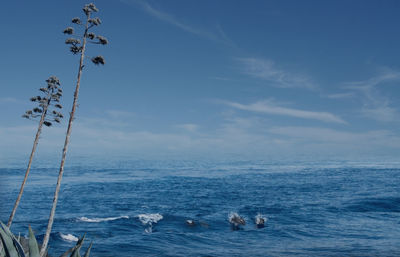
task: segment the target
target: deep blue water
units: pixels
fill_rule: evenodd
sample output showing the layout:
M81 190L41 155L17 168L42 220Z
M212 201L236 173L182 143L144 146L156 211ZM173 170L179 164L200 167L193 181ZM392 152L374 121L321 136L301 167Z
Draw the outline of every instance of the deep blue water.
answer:
M75 244L74 239L86 233L88 239L84 248L93 240L92 256L400 256L400 163L305 162L301 163L258 162L152 161L104 160L100 163L80 160L79 165L66 167L50 245L50 254L56 256ZM58 170L56 166L37 163L31 172L25 192L12 227L14 233L26 235L28 223L32 226L39 238L43 237L47 222ZM0 168L0 220L6 222L17 194L25 169L25 163L17 163ZM235 212L243 216L247 223L241 230L233 231L228 222L228 215ZM256 229L253 218L258 214L264 215L268 220L264 228ZM144 224L139 218L158 218L158 223ZM191 227L184 223L188 219L192 219L199 225ZM209 225L200 225L200 221Z

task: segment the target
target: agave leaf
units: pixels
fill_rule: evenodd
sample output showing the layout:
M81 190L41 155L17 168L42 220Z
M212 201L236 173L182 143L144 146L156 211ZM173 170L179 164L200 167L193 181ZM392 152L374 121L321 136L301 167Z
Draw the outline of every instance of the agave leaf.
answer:
M60 257L67 257L69 253L70 253L76 249L78 247L76 246L75 246L71 248L61 255Z
M29 227L29 257L40 257L38 244L34 234L30 226Z
M71 254L70 257L81 257L80 252L80 250L84 241L85 237L85 233L82 238L78 240L78 241L76 245L76 247Z
M12 239L16 248L18 252L20 257L25 257L25 254L23 248L17 239L13 236Z
M5 252L1 238L0 240L0 257L5 257Z
M80 253L79 250L80 252L80 247L78 247L71 253L70 257L81 257Z
M8 235L4 229L0 228L0 237L4 247L6 257L20 257L20 256L17 251L17 248L14 246L12 238Z
M18 256L22 257L26 257L25 256L23 248L17 239L12 233L7 226L0 222L2 228L5 233L12 241L14 245L14 247L17 252Z
M89 257L90 255L90 251L92 247L93 242L92 241L86 252L85 253L84 257Z

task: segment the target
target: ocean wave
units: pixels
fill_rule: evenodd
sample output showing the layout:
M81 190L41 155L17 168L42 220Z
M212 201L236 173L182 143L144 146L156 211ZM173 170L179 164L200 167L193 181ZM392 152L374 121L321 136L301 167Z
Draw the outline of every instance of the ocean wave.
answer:
M115 217L99 218L90 218L84 217L78 218L79 221L86 222L94 222L94 223L107 221L111 221L121 219L127 219L130 217L128 216L118 216L120 217Z
M143 225L150 225L154 224L163 219L163 216L161 214L157 213L155 214L139 214L138 217L140 221L141 221Z
M77 242L79 240L78 237L75 236L71 234L65 234L67 235L60 233L60 236L63 240L73 242Z
M400 197L377 197L375 198L366 198L355 201L347 206L346 209L351 211L354 212L400 212Z

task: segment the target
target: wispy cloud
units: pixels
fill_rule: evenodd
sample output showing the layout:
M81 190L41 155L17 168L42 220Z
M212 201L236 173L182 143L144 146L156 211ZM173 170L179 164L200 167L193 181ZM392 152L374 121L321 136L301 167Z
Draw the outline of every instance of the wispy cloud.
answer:
M398 155L400 151L400 135L388 130L345 131L319 127L307 127L301 126L289 127L285 126L271 127L264 118L243 116L245 117L231 116L224 120L215 129L192 132L186 130L172 132L162 131L157 133L133 128L119 127L106 127L93 123L76 121L71 143L71 153L75 155L84 154L98 155L111 154L141 158L156 158L170 156L185 158L192 156L216 157L263 158L279 158L302 154L310 155L314 158L318 155L325 157L329 155L347 157L352 154L373 154L380 153ZM31 146L36 129L35 125L29 126L0 126L0 145L4 146L0 150L0 156L24 155L30 151ZM46 128L40 143L39 154L47 153L53 154L62 148L65 131L64 127ZM185 127L190 129L196 127L189 123Z
M345 92L347 93L342 93L332 94L326 95L327 98L334 99L339 99L350 98L355 96L354 92Z
M207 39L219 42L231 46L235 47L234 43L226 34L222 28L218 23L216 26L216 30L215 32L208 30L198 28L181 21L177 18L171 14L166 12L151 5L147 1L141 0L120 0L123 2L129 4L135 4L139 6L148 14L155 18L170 24L181 29L185 31Z
M209 79L217 80L222 81L232 81L233 79L226 77L215 76L213 77L209 77Z
M108 111L104 112L113 118L130 118L136 115L132 112L119 110L106 110Z
M19 103L21 102L17 99L13 97L1 97L0 99L0 103Z
M398 121L399 117L399 113L396 109L389 106L385 103L381 104L382 105L371 107L363 107L361 110L361 114L366 117L371 117L376 120L385 122Z
M369 79L365 80L349 82L345 83L345 88L351 89L355 89L364 90L368 88L373 88L385 82L395 81L400 80L400 72L387 68L382 68L380 74Z
M400 72L390 69L386 68L381 70L380 74L367 80L349 82L345 83L345 88L349 90L355 91L360 93L364 99L364 103L362 107L360 112L363 116L377 120L386 122L395 121L399 120L399 114L397 110L393 107L391 105L389 98L381 94L379 88L383 85L390 82L396 81L400 81Z
M281 135L288 139L294 139L297 143L304 142L311 144L330 144L340 146L343 148L362 148L387 147L400 149L400 137L392 132L387 130L374 130L362 132L352 132L316 127L297 127L275 127L268 129L268 132L277 135Z
M300 74L295 74L284 70L277 67L273 61L256 58L238 58L237 60L242 64L244 73L251 76L255 78L262 79L272 83L270 85L282 88L298 88L315 89L316 86L311 80L308 76Z
M279 106L275 104L271 101L261 101L250 104L244 104L233 102L226 101L222 103L237 109L254 112L270 114L287 116L305 119L310 119L317 120L325 122L338 123L347 124L344 120L337 116L331 113L327 112L322 112L310 111L298 109L290 108Z
M177 128L182 129L185 131L190 132L196 132L198 130L199 126L197 124L187 123L185 124L180 124L176 125Z

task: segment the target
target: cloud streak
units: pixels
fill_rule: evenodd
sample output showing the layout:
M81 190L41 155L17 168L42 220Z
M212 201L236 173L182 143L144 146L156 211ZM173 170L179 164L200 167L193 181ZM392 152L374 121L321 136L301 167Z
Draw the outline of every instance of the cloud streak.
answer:
M77 157L81 154L98 155L112 154L140 158L174 157L184 158L192 156L215 157L229 157L236 156L242 158L258 158L269 157L280 158L298 154L306 154L314 157L318 154L325 157L330 154L335 156L339 155L346 157L350 154L371 153L385 153L398 154L400 150L400 139L399 135L388 130L372 130L352 132L319 127L285 126L269 127L267 123L257 118L233 117L220 123L217 129L203 130L193 134L190 130L193 124L188 125L189 131L165 132L167 131L157 133L133 128L104 127L94 123L77 122L71 143L71 153ZM8 127L0 126L0 144L4 147L0 148L0 156L12 156L13 154L26 155L30 150L36 126L13 126ZM49 129L46 129L45 133L39 144L39 155L59 153L62 147L65 130L62 126Z
M20 103L21 101L13 97L1 97L0 99L0 103L8 104L9 103Z
M219 24L216 25L216 32L213 32L195 27L187 24L181 21L172 15L166 12L156 8L145 1L141 0L122 0L122 2L129 4L135 4L140 6L146 13L155 18L170 24L189 33L211 40L225 44L234 47L236 47L233 41L228 37Z
M261 101L253 103L248 105L239 103L226 101L225 104L231 107L241 110L261 113L287 116L305 119L319 120L320 121L334 123L347 124L344 120L337 116L331 113L325 112L319 112L290 108L278 106L274 104L269 101Z
M188 123L184 124L180 124L176 125L176 127L185 131L190 132L196 132L199 128L200 127L196 124Z
M395 81L400 81L400 72L389 69L383 69L380 74L367 80L358 81L345 83L345 88L357 92L361 93L364 99L364 104L360 112L363 116L374 119L378 121L389 122L396 121L400 118L397 110L391 106L390 100L379 92L378 88L384 84Z
M265 80L272 83L271 85L276 87L285 88L303 88L312 90L316 88L316 86L311 80L311 79L304 75L296 74L291 73L278 68L273 61L255 58L238 58L237 60L242 64L244 73L252 77L260 79Z
M400 80L400 72L391 69L385 68L386 69L382 69L381 73L378 75L367 80L349 82L345 83L345 88L359 90L364 90L374 88L379 85L385 82L396 81Z
M352 92L348 92L346 93L342 93L332 94L326 95L327 98L334 99L340 99L351 98L355 96L356 95Z

